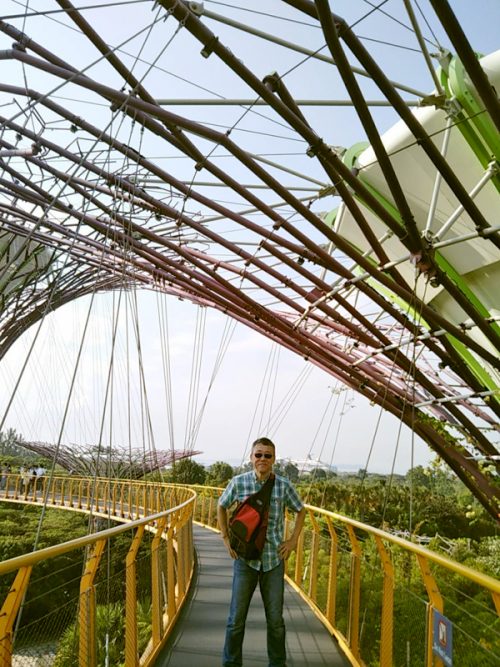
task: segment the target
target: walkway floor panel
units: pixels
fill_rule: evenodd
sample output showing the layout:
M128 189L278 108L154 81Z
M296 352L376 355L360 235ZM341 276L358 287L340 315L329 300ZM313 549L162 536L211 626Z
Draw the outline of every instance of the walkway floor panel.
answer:
M232 563L218 534L196 526L195 537L198 565L193 593L184 610L169 643L156 662L157 667L220 667L221 655L231 591L232 573ZM284 614L287 631L287 667L346 667L350 664L341 654L335 641L312 611L290 587L286 585ZM247 622L243 652L245 667L259 667L268 665L266 651L266 629L262 601L257 590L252 601Z

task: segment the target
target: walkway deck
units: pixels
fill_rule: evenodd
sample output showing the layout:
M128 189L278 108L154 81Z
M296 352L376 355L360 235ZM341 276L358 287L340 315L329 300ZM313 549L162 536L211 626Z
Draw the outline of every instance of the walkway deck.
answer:
M197 552L198 564L192 597L188 600L172 637L156 663L157 667L220 667L221 656L230 597L232 574L232 564L218 533L195 526L195 544ZM288 667L346 667L350 664L340 653L336 643L312 611L290 587L286 586L284 615L287 629L287 641ZM261 599L257 589L253 599L248 618L244 646L244 667L261 667L267 665L265 618Z

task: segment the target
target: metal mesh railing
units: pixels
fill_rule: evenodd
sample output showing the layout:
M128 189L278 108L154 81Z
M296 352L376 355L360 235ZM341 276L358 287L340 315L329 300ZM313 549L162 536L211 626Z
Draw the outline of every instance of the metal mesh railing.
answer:
M24 667L51 665L57 667L115 664L127 667L152 664L172 626L183 603L193 571L192 521L217 529L217 501L221 490L209 487L188 487L105 480L56 479L51 487L32 489L25 500L17 476L9 476L4 492L10 502L40 503L49 499L52 506L92 512L107 524L110 520L130 523L0 563L1 579L6 595L0 615L0 664ZM500 660L500 582L427 549L341 515L307 505L308 517L297 548L287 563L287 578L316 611L354 664L414 667L440 665L434 652L436 619L445 614L453 630L453 653L456 665L492 667ZM60 584L56 590L47 586L56 571ZM46 604L50 598L59 604Z
M19 476L9 475L1 499L11 502L36 504L93 513L96 533L0 562L0 579L5 596L0 614L0 664L4 667L15 665L19 667L72 667L76 664L92 666L103 665L124 665L128 667L152 664L172 628L187 593L194 566L191 517L195 502L195 493L190 489L144 482L129 482L117 480L86 480L79 478L56 478L26 492L22 488Z
M453 627L453 653L456 665L489 667L500 663L500 582L411 542L346 517L307 505L308 516L295 553L287 561L287 576L290 582L317 612L353 663L376 667L403 665L407 667L430 667L444 664L433 652L435 613L445 614ZM198 493L195 519L205 525L216 529L216 503L222 490L194 486ZM292 518L287 521L287 531L291 530Z

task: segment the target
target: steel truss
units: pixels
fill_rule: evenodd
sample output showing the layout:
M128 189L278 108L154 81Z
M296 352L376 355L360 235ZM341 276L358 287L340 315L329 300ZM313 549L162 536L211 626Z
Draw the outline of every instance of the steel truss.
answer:
M326 142L305 115L283 77L275 73L260 79L210 28L202 4L171 0L158 0L162 21L174 25L172 37L187 34L198 43L204 57L222 64L278 121L299 140L314 167L308 175L257 156L233 130L220 131L208 123L171 112L156 89L151 91L84 16L66 0L58 0L57 4L94 49L107 69L106 76L96 77L61 58L55 45L50 49L3 20L0 31L16 42L0 54L3 63L17 64L50 84L41 91L8 79L0 82L0 92L16 101L22 112L0 115L0 214L2 223L0 352L3 356L15 339L48 311L92 291L143 285L219 310L305 358L406 423L451 467L493 516L498 516L498 451L492 439L500 414L498 386L500 329L494 316L438 255L461 238L440 232L434 246L432 235L416 219L411 201L388 151L358 78L369 77L398 115L456 207L448 228L459 218L468 227L463 239L476 238L493 256L500 249L499 231L475 192L468 191L447 158L400 94L406 88L389 79L345 20L331 13L327 0L286 0L285 4L320 27L330 55L325 57L337 70L359 118L389 195L385 201L365 180L355 157ZM483 107L482 114L499 130L500 106L486 76L446 1L431 0ZM77 104L62 105L54 92L62 87L66 97L83 93L105 105L100 124L75 111ZM166 154L188 158L193 170L189 179L153 157L152 146ZM430 288L442 290L455 306L456 318L438 310L424 294ZM292 178L307 179L314 193L303 199L281 181L283 170ZM342 202L335 220L318 212L316 204L330 197ZM456 113L443 88L423 102ZM498 188L498 173L490 158L480 190ZM225 204L207 192L207 182L230 192L238 204ZM348 214L361 242L355 242L342 230L341 217ZM53 141L50 126L65 127L64 141ZM232 164L228 169L213 153L222 148ZM255 186L243 185L239 173L251 175ZM350 66L348 51L361 67ZM374 215L383 231L371 224Z

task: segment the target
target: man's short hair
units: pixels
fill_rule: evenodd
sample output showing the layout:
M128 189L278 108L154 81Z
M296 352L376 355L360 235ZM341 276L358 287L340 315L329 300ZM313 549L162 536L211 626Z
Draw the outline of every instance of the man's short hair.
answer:
M269 447L273 448L274 451L275 449L275 445L269 438L265 437L261 437L256 440L252 443L252 451L258 445L266 446Z

